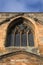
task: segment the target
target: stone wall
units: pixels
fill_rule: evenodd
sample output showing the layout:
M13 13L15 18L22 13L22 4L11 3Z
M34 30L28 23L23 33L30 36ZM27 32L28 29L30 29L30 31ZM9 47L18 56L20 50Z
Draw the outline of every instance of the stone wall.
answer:
M43 15L42 14L37 14L37 13L35 14L35 13L33 13L31 14L30 12L29 14L23 14L23 16L26 16L27 18L30 18L33 22L35 21L35 25L36 25L37 30L34 29L35 30L35 36L34 39L35 39L35 46L38 47L39 50L43 49L43 20L42 20L43 19ZM4 50L5 48L4 44L5 44L6 34L7 33L7 28L10 22L13 21L15 19L15 17L17 17L17 16L22 16L21 14L19 15L19 13L16 14L16 13L12 13L12 14L11 13L0 13L0 48L1 50ZM8 19L9 18L10 19L9 22L6 22L6 19ZM11 17L13 17L14 16L14 18L11 19ZM35 18L39 20L34 20ZM43 50L41 52L43 54ZM37 40L36 40L36 37L37 37ZM40 18L42 16L42 18ZM4 23L2 23L3 21ZM42 23L40 23L41 21ZM40 20L39 19L40 19ZM4 21L5 21L5 22Z

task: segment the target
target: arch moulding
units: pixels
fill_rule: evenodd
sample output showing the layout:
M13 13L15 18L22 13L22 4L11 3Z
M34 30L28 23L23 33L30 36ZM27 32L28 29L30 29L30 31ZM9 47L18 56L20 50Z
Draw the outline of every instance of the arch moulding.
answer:
M21 18L26 19L28 21L27 25L31 27L33 31L34 41L34 47L37 48L38 46L38 35L37 37L38 33L37 26L34 20L27 16L18 16L10 20L10 23L8 25L7 29L8 29L11 23L15 21L16 19Z

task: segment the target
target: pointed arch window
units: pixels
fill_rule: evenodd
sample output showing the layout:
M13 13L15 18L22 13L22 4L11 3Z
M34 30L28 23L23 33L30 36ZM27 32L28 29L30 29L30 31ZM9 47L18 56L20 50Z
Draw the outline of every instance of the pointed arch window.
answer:
M8 47L8 46L21 47L34 46L34 40L32 32L30 32L31 30L29 26L26 26L28 25L24 23L22 19L16 21L20 21L18 22L14 25L13 23L13 27L12 27L10 32L7 37L7 42L6 46ZM20 22L21 22L21 23L20 24ZM12 33L12 31L13 31L13 32ZM29 32L28 33L28 31L29 31Z

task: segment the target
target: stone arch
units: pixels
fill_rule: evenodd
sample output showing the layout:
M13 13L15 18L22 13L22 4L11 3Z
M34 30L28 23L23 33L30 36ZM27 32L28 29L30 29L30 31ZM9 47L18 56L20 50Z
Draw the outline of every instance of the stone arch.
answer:
M37 44L38 39L37 41L37 35L36 37L37 33L36 30L37 32L37 27L35 21L30 18L26 16L20 16L13 18L10 22L7 29L7 35L8 33L8 32L12 26L13 23L17 23L14 21L20 18L21 18L28 21L27 24L29 26L33 29L31 30L34 35L33 34L34 38L34 46L37 47L38 47L38 42Z

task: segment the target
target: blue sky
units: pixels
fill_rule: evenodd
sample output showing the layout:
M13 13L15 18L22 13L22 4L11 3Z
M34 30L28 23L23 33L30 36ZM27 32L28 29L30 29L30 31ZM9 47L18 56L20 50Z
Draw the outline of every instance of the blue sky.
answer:
M0 12L43 12L43 0L0 0Z

